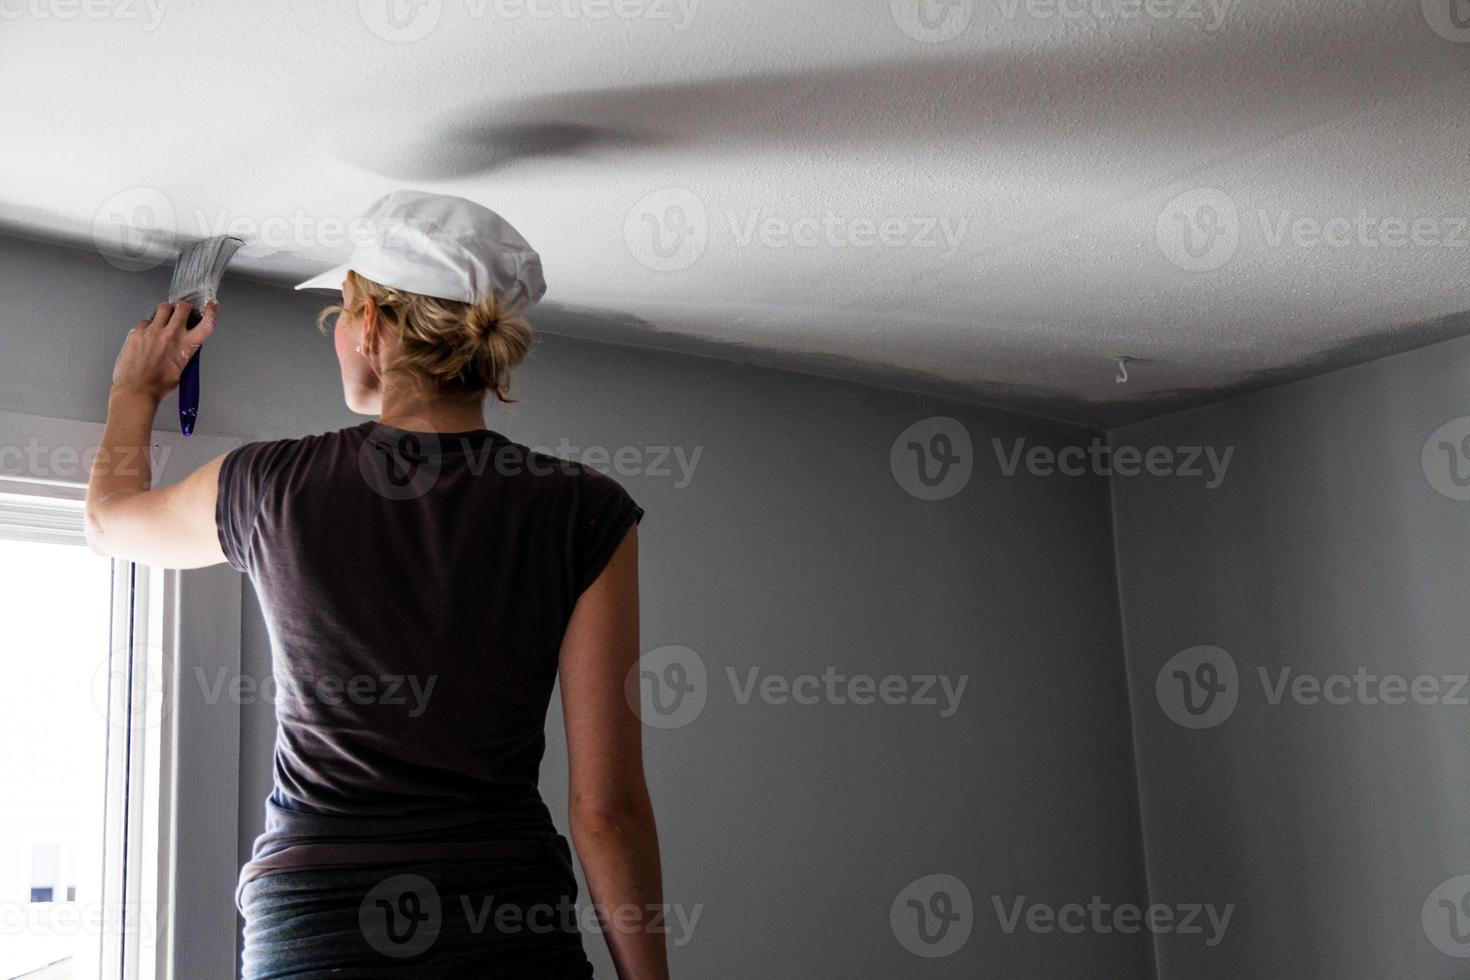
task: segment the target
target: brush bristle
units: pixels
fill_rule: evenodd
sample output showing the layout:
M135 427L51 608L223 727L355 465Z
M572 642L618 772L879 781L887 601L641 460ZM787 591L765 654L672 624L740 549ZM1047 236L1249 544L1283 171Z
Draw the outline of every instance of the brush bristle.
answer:
M214 299L226 267L238 249L244 244L240 238L222 236L202 240L186 246L181 253L175 267L168 296L170 302L187 300L196 306Z

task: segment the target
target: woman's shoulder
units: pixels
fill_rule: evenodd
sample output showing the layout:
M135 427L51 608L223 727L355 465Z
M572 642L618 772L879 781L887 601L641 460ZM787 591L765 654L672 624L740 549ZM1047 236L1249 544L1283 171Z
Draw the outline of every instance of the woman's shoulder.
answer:
M576 457L560 455L547 450L528 446L505 439L501 444L524 463L524 469L528 474L548 477L571 488L588 487L602 489L618 485L618 481L593 461Z

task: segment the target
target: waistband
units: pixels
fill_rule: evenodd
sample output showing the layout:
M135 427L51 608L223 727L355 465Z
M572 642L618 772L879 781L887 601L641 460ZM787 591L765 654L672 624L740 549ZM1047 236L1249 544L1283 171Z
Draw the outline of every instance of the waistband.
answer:
M237 911L244 915L243 894L245 886L256 879L273 875L306 871L316 871L349 873L373 869L410 868L421 864L444 863L465 863L501 860L545 860L571 868L571 848L564 836L558 834L548 837L455 842L314 842L292 845L247 863L240 871L234 898Z

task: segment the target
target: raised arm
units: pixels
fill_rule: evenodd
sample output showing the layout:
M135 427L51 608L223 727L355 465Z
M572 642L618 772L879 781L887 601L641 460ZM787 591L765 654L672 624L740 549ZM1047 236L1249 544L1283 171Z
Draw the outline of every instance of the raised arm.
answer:
M642 724L624 696L624 681L639 657L639 610L637 560L637 527L631 527L603 571L579 598L562 643L559 670L569 755L569 813L572 835L620 980L666 980L668 972L662 922L662 882L655 820L645 781L642 759Z
M214 520L221 455L178 483L151 490L151 428L160 402L176 385L189 357L214 329L216 311L210 306L200 324L185 336L188 304L160 304L151 321L143 321L130 332L115 366L104 436L92 466L86 501L86 538L94 553L170 568L194 568L225 562Z

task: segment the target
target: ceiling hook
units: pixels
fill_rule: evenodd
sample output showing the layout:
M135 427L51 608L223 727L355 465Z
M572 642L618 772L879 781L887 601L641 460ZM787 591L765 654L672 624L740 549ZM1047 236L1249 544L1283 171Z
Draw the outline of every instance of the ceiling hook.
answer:
M1120 384L1128 383L1129 377L1127 363L1136 359L1125 355L1115 358L1118 373L1115 379L1115 383Z

